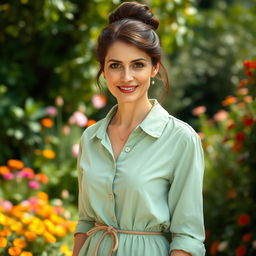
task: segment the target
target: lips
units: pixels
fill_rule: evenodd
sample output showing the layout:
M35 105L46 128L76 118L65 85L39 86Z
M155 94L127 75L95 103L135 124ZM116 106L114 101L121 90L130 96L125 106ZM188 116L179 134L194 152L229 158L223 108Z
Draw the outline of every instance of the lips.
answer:
M131 86L118 86L119 90L124 93L131 93L135 91L138 86L134 86L130 85Z

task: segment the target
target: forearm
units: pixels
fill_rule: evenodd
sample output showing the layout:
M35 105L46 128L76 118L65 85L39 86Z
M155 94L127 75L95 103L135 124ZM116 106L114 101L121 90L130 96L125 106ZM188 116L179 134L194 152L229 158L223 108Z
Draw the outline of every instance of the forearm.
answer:
M191 254L186 252L182 250L175 250L171 251L171 252L170 256L193 256Z
M79 252L81 249L84 243L87 238L86 234L82 233L77 233L74 238L74 241L73 252L72 256L78 256Z

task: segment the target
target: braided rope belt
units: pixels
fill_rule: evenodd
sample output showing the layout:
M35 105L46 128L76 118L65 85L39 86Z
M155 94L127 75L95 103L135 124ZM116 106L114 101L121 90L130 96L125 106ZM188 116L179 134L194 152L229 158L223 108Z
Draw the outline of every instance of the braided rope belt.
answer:
M100 239L97 243L95 251L94 256L97 256L98 254L99 247L101 243L107 235L110 235L112 239L112 244L109 252L109 256L111 256L113 252L117 251L118 247L118 233L128 234L143 235L161 235L164 233L160 232L154 232L134 231L129 231L116 229L113 227L98 223L95 223L95 227L89 230L86 234L88 236L92 235L93 234L98 231L105 231L102 235Z

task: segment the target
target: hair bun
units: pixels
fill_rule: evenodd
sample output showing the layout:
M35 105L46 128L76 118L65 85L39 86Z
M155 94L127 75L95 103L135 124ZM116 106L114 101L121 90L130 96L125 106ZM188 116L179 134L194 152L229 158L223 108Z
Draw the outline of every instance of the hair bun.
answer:
M150 25L155 30L157 29L159 25L159 21L155 18L153 13L152 13L147 5L136 2L124 2L116 9L109 15L109 24L113 23L120 20L127 18L141 21L146 24Z

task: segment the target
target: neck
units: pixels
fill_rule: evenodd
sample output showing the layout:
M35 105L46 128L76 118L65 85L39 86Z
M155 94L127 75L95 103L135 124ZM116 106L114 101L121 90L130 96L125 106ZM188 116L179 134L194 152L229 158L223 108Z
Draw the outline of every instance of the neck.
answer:
M118 107L117 111L112 120L112 124L123 128L126 129L130 128L135 127L140 123L141 123L148 113L152 107L152 105L148 99L143 100L145 101L141 100L136 102L118 102Z

